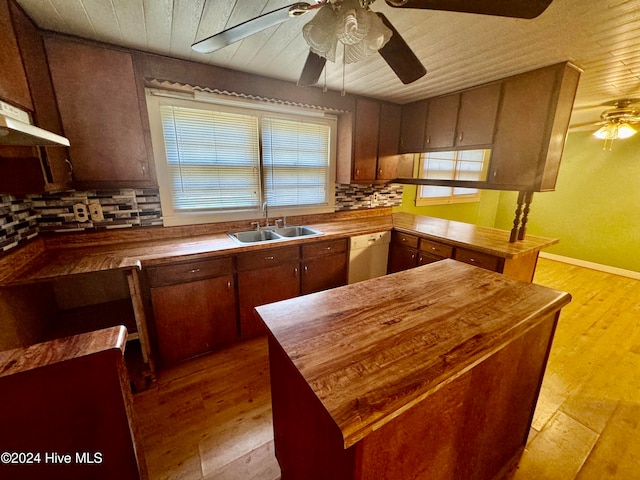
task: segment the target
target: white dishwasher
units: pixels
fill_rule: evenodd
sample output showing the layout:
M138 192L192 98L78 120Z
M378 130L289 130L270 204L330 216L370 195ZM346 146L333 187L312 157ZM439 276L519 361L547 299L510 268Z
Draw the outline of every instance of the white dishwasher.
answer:
M389 246L391 233L387 231L351 237L350 242L349 264L348 283L350 284L369 279L385 275L387 271L387 263Z

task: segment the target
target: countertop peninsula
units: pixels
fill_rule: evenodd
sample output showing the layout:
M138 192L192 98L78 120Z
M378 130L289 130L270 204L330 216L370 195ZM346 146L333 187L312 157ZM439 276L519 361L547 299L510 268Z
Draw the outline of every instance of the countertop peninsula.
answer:
M475 449L487 448L487 434L509 458L525 442L559 310L571 300L570 294L519 281L452 260L443 261L343 287L257 307L258 314L268 326L276 450L285 478L298 478L323 467L299 450L298 443L314 451L304 434L320 443L318 456L330 456L318 462L332 463L331 478L370 478L343 474L363 467L364 458L377 448L393 449L419 427L414 420L400 428L397 424L408 418L420 418L434 405L440 405L433 414L447 419L446 407L461 417L441 432L429 430L435 444L460 449L455 455L448 451L448 468L463 468ZM416 463L421 461L430 447L424 432L418 432L416 438L425 440L418 448ZM395 472L385 476L378 470L379 478L410 478ZM494 414L493 423L482 424L482 416ZM448 439L446 430L455 427L459 433ZM393 455L385 450L384 464L384 469ZM398 455L410 455L405 444ZM432 478L471 478L463 476L436 476ZM487 471L497 468L494 457ZM327 416L324 424L316 416ZM311 474L310 478L322 478L321 474ZM475 408L484 408L480 415Z

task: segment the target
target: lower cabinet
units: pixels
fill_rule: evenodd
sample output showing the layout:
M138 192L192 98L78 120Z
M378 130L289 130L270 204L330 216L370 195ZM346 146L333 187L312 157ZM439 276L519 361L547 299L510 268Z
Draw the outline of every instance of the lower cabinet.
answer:
M347 251L347 239L341 239L308 244L302 246L302 262L301 293L306 294L341 286L347 283L348 262Z
M294 247L273 248L240 254L237 257L240 329L241 337L245 339L261 335L266 333L266 328L256 314L254 308L259 305L270 303L294 297L300 294L299 254L300 248Z
M160 363L166 366L209 351L237 340L236 305L232 257L219 258L151 267L147 269L155 324L155 333Z
M418 266L418 251L419 237L403 233L402 232L392 231L387 269L387 273L393 273L397 272Z

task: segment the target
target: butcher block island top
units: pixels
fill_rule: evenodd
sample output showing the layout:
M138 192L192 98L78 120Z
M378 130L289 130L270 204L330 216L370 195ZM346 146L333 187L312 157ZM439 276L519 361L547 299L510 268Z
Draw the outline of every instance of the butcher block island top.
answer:
M257 312L270 330L270 340L275 340L318 398L341 432L345 450L416 405L543 321L571 301L569 294L537 285L512 280L504 276L451 260L444 261L331 290L258 307Z

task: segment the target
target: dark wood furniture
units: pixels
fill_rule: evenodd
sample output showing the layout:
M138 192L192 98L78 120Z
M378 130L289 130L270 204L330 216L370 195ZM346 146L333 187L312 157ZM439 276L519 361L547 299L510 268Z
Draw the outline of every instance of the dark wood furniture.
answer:
M533 278L542 241L548 240L545 246L554 245L558 240L529 236L516 243L510 243L510 233L504 230L473 225L467 223L401 213L396 213L394 217L394 230L390 246L388 265L388 272L392 273L447 258L451 258L503 274L522 281L531 282ZM530 248L536 243L540 247Z
M131 53L123 49L108 48L57 36L47 36L44 41L64 131L71 143L70 150L75 185L81 188L144 187L156 184L152 156L148 148L146 135L148 120L141 105L136 77Z
M233 261L232 257L227 256L187 262L180 262L150 267L147 272L153 311L155 334L160 363L166 366L238 341L238 332L236 322L236 300Z
M16 462L0 461L0 478L41 478L67 480L81 479L110 480L116 478L126 480L146 478L146 467L133 416L133 405L123 356L127 333L124 325L29 346L25 348L0 352L0 405L3 413L0 418L0 445L10 460L15 456Z
M456 150L474 148L491 148L491 157L486 179L480 181L398 178L399 183L432 185L467 186L472 188L521 191L548 191L554 189L579 78L581 72L567 61L452 94L403 105L401 151L407 153L434 150Z
M491 480L524 449L560 309L570 301L569 294L518 281L449 259L403 272L256 308L268 329L275 448L283 479L360 479L393 480L407 478Z

